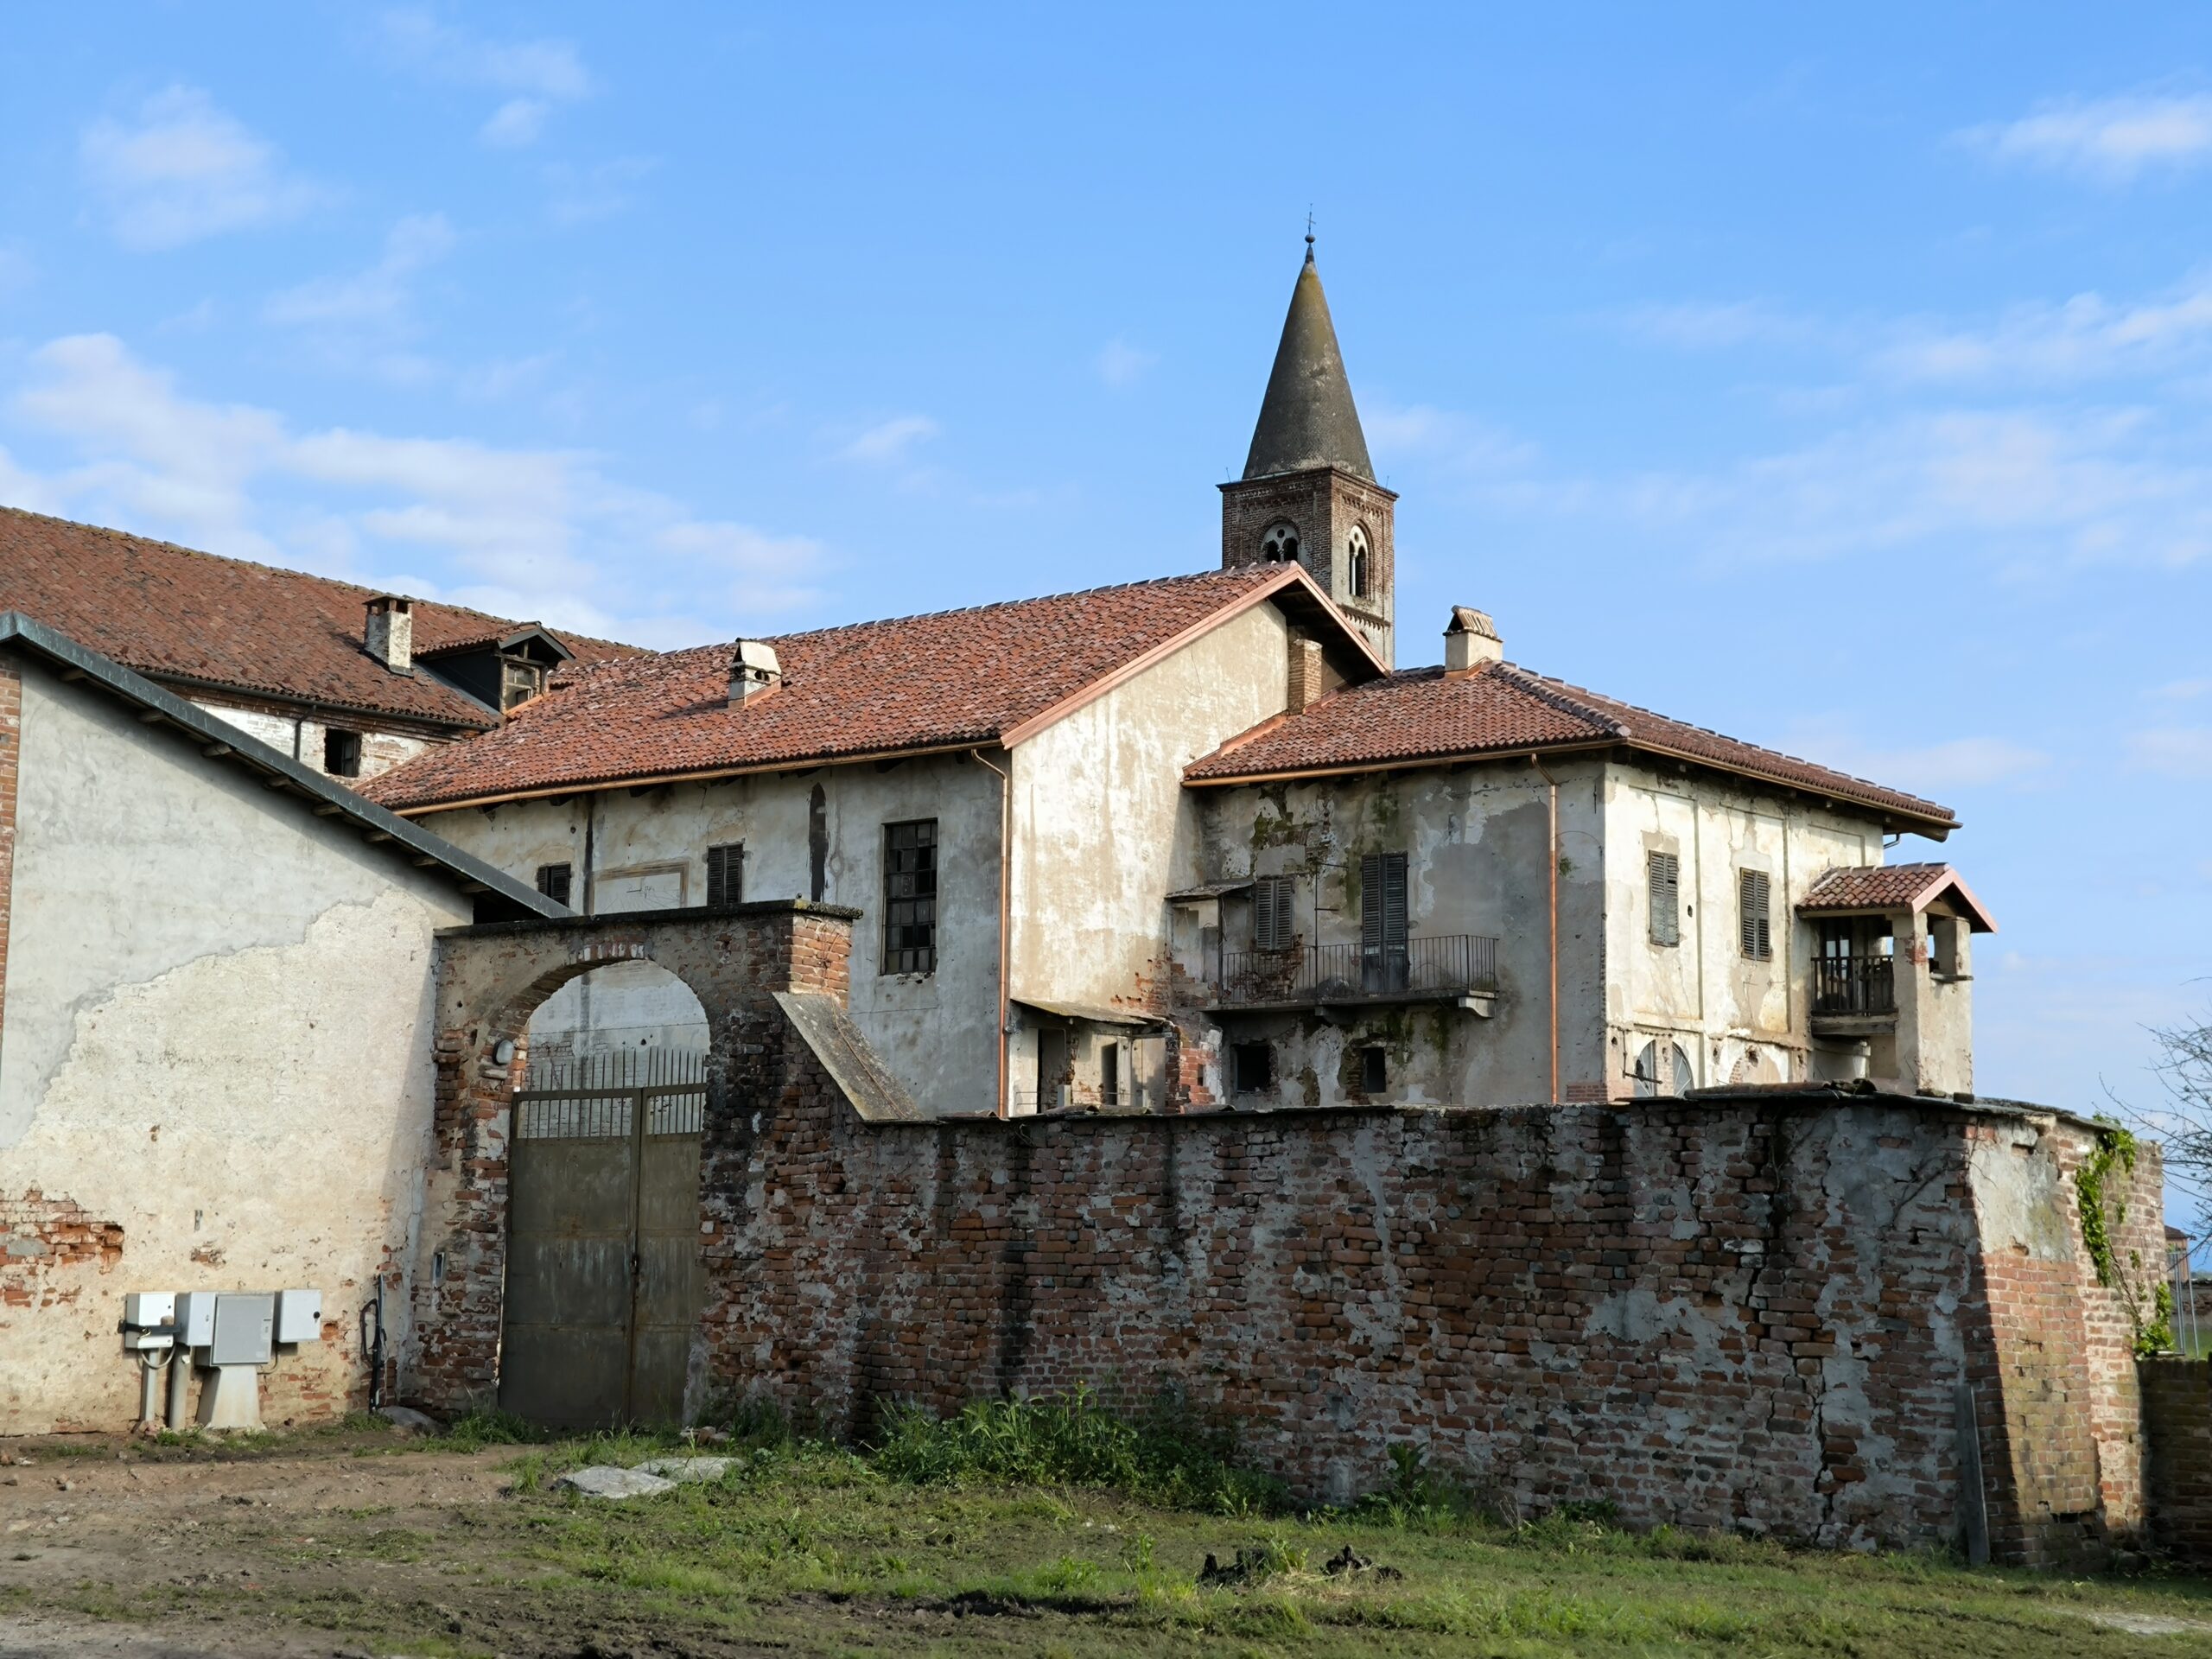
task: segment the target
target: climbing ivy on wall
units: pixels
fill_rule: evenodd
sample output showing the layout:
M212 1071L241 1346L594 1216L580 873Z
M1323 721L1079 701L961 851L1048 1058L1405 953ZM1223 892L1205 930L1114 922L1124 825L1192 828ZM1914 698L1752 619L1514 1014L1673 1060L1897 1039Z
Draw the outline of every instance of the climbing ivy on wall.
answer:
M2075 1173L2083 1242L2101 1285L2119 1292L2133 1330L2133 1347L2139 1356L2169 1351L2174 1346L2172 1293L2162 1273L2147 1300L2139 1290L2143 1265L2139 1252L2129 1250L2123 1262L2113 1240L2126 1219L2126 1177L2133 1173L2138 1150L2134 1135L2119 1123L2100 1117L2093 1151ZM2112 1180L2116 1171L2122 1179Z

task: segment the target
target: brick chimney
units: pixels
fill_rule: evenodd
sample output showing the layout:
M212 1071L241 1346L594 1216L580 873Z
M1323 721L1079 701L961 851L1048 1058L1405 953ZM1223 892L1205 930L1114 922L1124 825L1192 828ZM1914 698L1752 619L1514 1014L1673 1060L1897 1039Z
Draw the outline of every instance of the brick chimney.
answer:
M728 698L730 707L735 709L773 690L781 681L780 662L773 648L762 640L741 639L734 644L729 666Z
M364 640L368 654L396 673L412 673L411 620L411 601L403 597L386 594L367 600Z
M1287 712L1302 713L1321 699L1327 690L1325 662L1321 643L1293 629L1289 639Z
M1491 617L1485 612L1465 607L1455 607L1445 635L1446 655L1445 666L1448 674L1465 674L1503 659L1503 645Z

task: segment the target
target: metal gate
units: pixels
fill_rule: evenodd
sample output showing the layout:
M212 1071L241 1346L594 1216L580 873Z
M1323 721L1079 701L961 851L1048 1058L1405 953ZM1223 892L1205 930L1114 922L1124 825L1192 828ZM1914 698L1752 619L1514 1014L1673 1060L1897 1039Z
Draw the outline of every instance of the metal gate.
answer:
M704 1055L684 1050L635 1050L534 1065L514 1098L509 1155L509 1243L499 1395L501 1408L533 1421L569 1428L679 1421L691 1346L702 1306L700 1165L705 1103Z

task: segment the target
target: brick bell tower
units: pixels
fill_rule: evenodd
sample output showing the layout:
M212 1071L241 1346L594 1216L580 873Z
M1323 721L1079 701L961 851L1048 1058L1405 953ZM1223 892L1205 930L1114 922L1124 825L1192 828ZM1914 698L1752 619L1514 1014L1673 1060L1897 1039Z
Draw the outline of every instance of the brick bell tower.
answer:
M1224 485L1223 560L1224 569L1289 559L1300 563L1362 632L1386 664L1394 665L1394 493L1376 481L1316 264L1310 232L1305 260L1297 279L1242 479Z

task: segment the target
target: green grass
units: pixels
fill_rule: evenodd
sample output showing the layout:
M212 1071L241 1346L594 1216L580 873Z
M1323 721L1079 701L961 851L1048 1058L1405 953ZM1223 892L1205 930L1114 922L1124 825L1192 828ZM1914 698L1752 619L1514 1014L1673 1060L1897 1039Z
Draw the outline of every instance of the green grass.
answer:
M397 1500L318 1512L312 1525L224 1516L194 1546L231 1568L220 1584L170 1583L124 1594L79 1583L54 1604L99 1617L261 1628L274 1623L340 1632L388 1653L574 1652L664 1643L673 1652L1047 1653L1127 1659L1157 1654L1608 1656L1929 1659L1996 1654L2012 1659L2212 1653L2212 1584L2177 1573L2087 1580L1967 1567L1940 1554L1865 1554L1796 1550L1768 1539L1624 1529L1600 1507L1516 1520L1491 1496L1401 1451L1385 1487L1345 1510L1300 1509L1281 1486L1242 1466L1228 1438L1162 1404L1122 1419L1089 1396L976 1407L945 1422L906 1412L885 1418L874 1445L857 1451L810 1436L772 1415L729 1414L724 1478L618 1504L554 1491L552 1477L584 1462L632 1464L687 1446L682 1435L631 1433L554 1440L488 1414L401 1447L486 1459L506 1473L506 1497L425 1508ZM2184 1621L2176 1633L2143 1637L2094 1622L2091 1613ZM1348 1545L1373 1568L1332 1575L1325 1565ZM301 1456L343 1456L343 1439L301 1446Z

